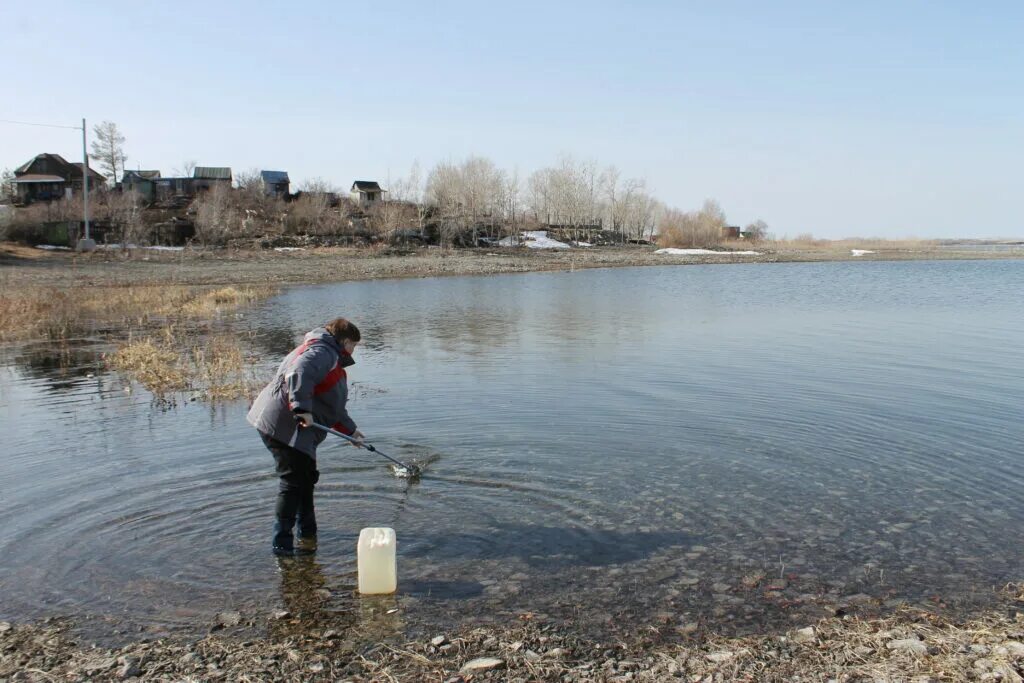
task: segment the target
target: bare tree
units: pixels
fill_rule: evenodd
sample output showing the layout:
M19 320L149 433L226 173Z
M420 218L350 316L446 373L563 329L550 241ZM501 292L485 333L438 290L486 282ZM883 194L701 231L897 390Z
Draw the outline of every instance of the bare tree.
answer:
M259 170L255 168L251 168L234 173L235 187L243 191L254 195L262 192L262 178Z
M0 175L0 202L13 202L16 197L15 175L11 169L5 168Z
M175 174L180 177L192 177L194 170L199 163L195 160L187 160L181 163L183 164L174 170Z
M120 238L122 249L127 250L131 247L149 241L150 237L148 229L143 219L142 208L144 204L143 198L136 192L119 193L115 192L106 192L106 206L109 220L115 224L120 230Z
M390 241L394 242L400 231L405 228L411 227L416 221L416 211L414 205L410 202L390 199L385 201L376 202L369 208L368 226L375 234L384 237Z
M758 219L744 228L744 235L751 240L757 242L767 239L769 227L767 223L760 219Z
M218 183L208 191L201 194L194 202L196 237L203 245L222 244L233 234L237 232L239 220L238 212L232 204L230 193L231 189Z
M723 229L726 225L725 215L717 201L706 200L701 210L687 213L676 209L666 209L658 222L658 245L669 247L691 247L704 248L717 245L722 240Z
M109 121L105 121L94 126L93 131L95 138L91 144L91 151L89 156L95 160L103 170L107 171L112 183L118 182L120 172L123 176L124 165L127 158L124 151L125 136L121 133L116 123Z
M428 176L426 192L427 200L436 208L441 230L442 244L457 235L468 236L471 244L477 244L480 228L486 228L488 236L494 236L496 227L503 221L503 189L506 184L504 172L497 168L491 160L481 157L469 157L459 164L444 162L437 164Z

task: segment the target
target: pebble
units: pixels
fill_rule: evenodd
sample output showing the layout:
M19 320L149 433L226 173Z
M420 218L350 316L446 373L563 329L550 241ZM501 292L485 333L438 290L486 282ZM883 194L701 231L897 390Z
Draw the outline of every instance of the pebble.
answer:
M291 617L291 613L286 610L279 610L274 612L272 616L276 620L280 620L287 619Z
M927 646L919 640L911 638L909 639L898 639L887 642L887 649L895 651L903 651L921 655L927 654Z
M765 577L765 573L762 571L757 571L743 577L741 581L744 586L748 588L755 588Z
M435 647L439 647L446 643L447 639L445 635L440 635L431 639L431 645Z
M735 657L735 653L730 651L720 651L707 654L705 657L710 661L716 663L720 663L728 661Z
M121 657L121 665L118 671L117 675L119 679L124 680L136 677L141 674L141 670L136 659L129 657Z
M815 639L815 631L813 627L806 627L796 631L793 637L794 642L801 643L813 642Z
M1008 651L1009 656L1016 658L1024 658L1024 643L1013 641L1007 641L1001 645Z
M230 627L237 626L241 621L241 614L236 611L226 611L216 614L216 620L217 624L224 627Z
M462 666L460 670L460 674L471 674L503 668L505 664L504 660L493 657L482 657L471 660Z

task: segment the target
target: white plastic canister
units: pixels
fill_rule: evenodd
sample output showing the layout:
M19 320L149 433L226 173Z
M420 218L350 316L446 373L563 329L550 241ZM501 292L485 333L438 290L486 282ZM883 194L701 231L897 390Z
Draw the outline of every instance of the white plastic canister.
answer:
M397 540L394 529L387 527L368 527L361 530L357 547L358 589L361 594L390 594L395 592L397 588L396 551Z

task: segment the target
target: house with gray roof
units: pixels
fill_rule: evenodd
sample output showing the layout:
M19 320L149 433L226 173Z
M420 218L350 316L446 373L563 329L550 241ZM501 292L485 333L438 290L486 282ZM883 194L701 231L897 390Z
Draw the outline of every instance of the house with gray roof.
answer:
M352 200L362 208L365 209L376 203L384 200L384 196L387 191L381 188L378 182L374 181L355 180L350 191Z
M281 171L270 171L264 170L259 173L264 194L267 196L278 198L284 198L288 196L290 189L290 180L287 172Z
M233 180L232 171L230 167L202 167L196 166L193 172L192 181L192 189L194 193L209 190L219 185L230 188Z
M133 192L139 195L145 200L151 202L155 199L157 181L161 179L161 172L158 170L126 170L122 176L121 185L122 192L131 193Z

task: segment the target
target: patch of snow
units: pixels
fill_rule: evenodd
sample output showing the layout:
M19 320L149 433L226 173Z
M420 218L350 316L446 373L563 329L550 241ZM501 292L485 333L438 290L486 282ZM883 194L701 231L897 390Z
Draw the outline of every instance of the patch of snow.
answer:
M862 256L868 254L873 254L877 252L869 250L855 249L851 249L851 255L857 257Z
M548 237L548 232L544 230L540 231L527 231L522 233L522 239L521 244L529 248L544 249L569 249L570 245ZM519 244L514 244L511 236L498 241L499 246L519 246Z
M594 245L593 244L586 242L578 241L574 243L574 244L579 247L591 247Z
M60 246L45 244L35 245L35 248L43 250L52 251L71 251L70 247L64 246Z
M673 248L658 249L653 253L658 254L681 255L741 255L745 256L760 255L760 252L752 251L717 251L695 248L691 249Z
M158 251L168 251L177 252L182 251L186 248L182 246L172 246L157 245L153 246L144 247L144 249Z
M278 247L273 250L279 252L285 252L304 251L304 248L292 247Z

